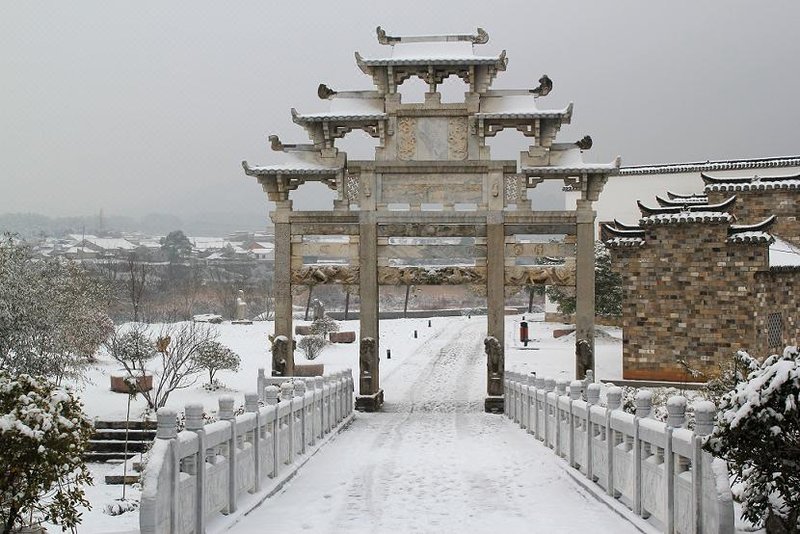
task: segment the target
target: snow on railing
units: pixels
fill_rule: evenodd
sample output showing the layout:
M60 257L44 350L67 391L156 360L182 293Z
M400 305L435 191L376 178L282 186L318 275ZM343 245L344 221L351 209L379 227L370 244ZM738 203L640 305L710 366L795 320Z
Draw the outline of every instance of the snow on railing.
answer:
M712 432L716 409L712 402L702 401L694 404L696 422L694 432L686 428L686 398L678 396L669 399L667 405L669 415L666 424L651 418L653 394L643 389L636 395L636 415L621 410L622 389L612 386L606 391L607 407L599 406L600 385L581 381L556 380L506 371L504 381L505 415L541 441L578 472L635 513L670 534L721 534L734 532L734 511L728 473L725 463L702 450L703 437Z
M353 414L353 382L350 369L322 377L273 379L281 385L266 385L261 393L245 394L245 413L234 416L234 398L225 395L219 399L218 421L204 425L202 404L188 404L185 408L185 430L178 433L176 411L170 408L159 408L157 432L142 479L142 493L140 507L140 533L147 534L205 532L206 523L219 514L227 515L237 510L237 502L247 494L258 493L313 447L326 435L347 422ZM260 373L258 384L262 387L264 380Z

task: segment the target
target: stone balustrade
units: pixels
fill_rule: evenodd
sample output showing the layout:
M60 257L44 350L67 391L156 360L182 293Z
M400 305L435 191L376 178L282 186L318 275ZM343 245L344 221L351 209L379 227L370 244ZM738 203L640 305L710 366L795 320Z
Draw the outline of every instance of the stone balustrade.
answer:
M694 403L696 422L694 432L686 428L686 398L679 396L671 397L667 402L668 418L666 423L652 419L652 393L640 390L635 399L636 415L621 410L622 390L617 387L608 387L605 408L599 405L600 385L581 381L566 382L506 371L504 381L505 415L550 448L578 474L600 487L608 495L664 532L686 534L734 533L734 512L728 472L725 463L702 450L703 437L712 433L716 409L713 403L706 401Z
M140 533L147 534L205 532L207 523L220 514L226 515L237 511L238 502L247 494L256 494L274 485L282 474L286 474L294 463L311 451L325 436L351 419L354 405L352 373L349 369L322 377L283 379L279 386L267 384L260 392L245 394L245 413L234 416L234 398L227 396L219 397L218 421L204 425L202 404L188 404L185 408L185 430L177 432L177 412L170 408L159 408L157 432L142 479L142 494L140 506ZM258 380L259 387L264 383L261 373Z

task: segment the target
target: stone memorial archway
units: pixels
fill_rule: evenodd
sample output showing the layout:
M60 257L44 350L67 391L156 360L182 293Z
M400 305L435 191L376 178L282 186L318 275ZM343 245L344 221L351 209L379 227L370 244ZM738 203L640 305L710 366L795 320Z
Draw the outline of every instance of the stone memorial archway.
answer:
M581 154L592 146L589 136L575 143L555 143L560 126L571 121L572 104L562 109L539 109L539 102L553 89L553 82L544 75L535 89L490 90L493 78L507 67L506 54L476 55L475 45L486 45L489 36L481 29L474 35L395 37L378 28L378 41L389 48L386 56L368 59L356 54L357 65L376 84L373 91L336 91L320 84L317 95L331 106L328 112L305 114L292 110L293 121L307 131L311 144L283 144L277 136L270 136L271 149L285 154L282 163L265 166L243 164L246 174L256 177L275 206L271 216L275 229L275 336L292 337L292 285L338 284L360 288L359 392L356 407L368 411L379 409L384 400L380 382L378 303L379 285L477 284L486 286L488 314L486 411L502 412L503 395L505 290L532 284L576 286L577 298L576 328L582 356L576 359L576 376L581 378L593 364L594 290L594 214L592 207L608 176L619 169L619 158L609 164L584 163ZM528 191L546 179L556 179L581 192L575 211L531 211ZM321 182L337 192L332 212L293 212L289 193L308 181ZM486 140L504 129L515 129L533 142L517 161L492 160ZM374 161L353 161L335 147L335 141L355 129L363 130L378 141ZM424 103L404 104L397 88L412 75L430 84ZM464 103L442 103L436 86L451 75L465 82ZM451 265L425 265L432 246L454 259ZM285 365L272 371L292 376L294 365L292 343L284 343Z

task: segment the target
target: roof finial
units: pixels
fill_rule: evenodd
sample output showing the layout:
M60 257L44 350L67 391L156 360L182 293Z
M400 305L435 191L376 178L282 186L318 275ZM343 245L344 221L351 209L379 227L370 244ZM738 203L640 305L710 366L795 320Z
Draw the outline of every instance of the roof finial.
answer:
M278 135L268 135L268 141L270 142L270 146L273 151L283 151L284 146L280 140Z
M477 29L477 35L472 38L473 44L486 44L489 39L489 35L483 28L479 27Z
M333 96L337 94L337 92L331 89L324 83L320 83L318 87L318 97L321 99L328 99Z
M593 144L593 141L590 135L586 135L574 144L582 150L590 150Z
M545 73L540 78L538 87L530 91L532 93L538 96L546 96L552 91L553 87L553 82Z
M400 38L387 35L386 31L379 25L376 30L378 42L383 45L387 45L392 44L401 40Z

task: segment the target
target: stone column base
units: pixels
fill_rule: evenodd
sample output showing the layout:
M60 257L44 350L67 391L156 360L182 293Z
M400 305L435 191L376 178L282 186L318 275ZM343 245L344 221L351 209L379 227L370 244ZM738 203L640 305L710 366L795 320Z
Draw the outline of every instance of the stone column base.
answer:
M504 414L504 396L490 396L485 398L485 405L484 403L485 412L489 413L498 414Z
M380 410L384 401L384 391L381 389L373 395L360 395L356 396L355 405L355 410L363 412L374 412Z

